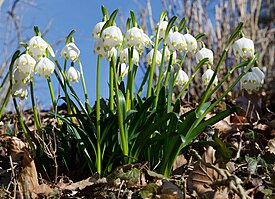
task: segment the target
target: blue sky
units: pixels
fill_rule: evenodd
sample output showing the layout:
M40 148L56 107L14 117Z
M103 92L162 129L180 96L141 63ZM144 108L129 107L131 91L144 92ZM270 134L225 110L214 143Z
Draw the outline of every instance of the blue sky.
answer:
M48 22L52 20L52 24L50 29L45 38L50 44L55 42L62 38L66 37L71 30L75 28L76 32L74 35L75 42L81 51L80 59L82 63L88 89L88 93L92 105L95 98L96 57L93 53L93 45L94 41L91 37L92 29L96 23L102 20L101 5L104 5L110 13L118 8L119 10L119 14L126 20L130 14L130 10L134 10L136 14L140 11L140 8L144 8L146 4L146 0L137 1L131 0L51 0L39 0L33 1L36 5L34 7L24 6L28 9L23 10L22 27L29 27L23 34L24 37L31 37L33 33L31 27L37 25L42 32L47 27ZM46 81L40 78L36 85L36 94L40 103L44 105L46 104L50 105L50 98L48 93ZM108 65L102 66L101 77L101 94L104 98L108 97ZM155 20L158 20L162 7L161 0L156 1L152 1L152 9ZM83 93L81 89L81 82L72 84L79 93L79 97L83 99ZM54 50L59 52L63 46L63 44L54 47ZM5 0L2 9L6 6L7 2ZM56 84L55 88L56 94L58 90L58 87ZM120 22L117 17L117 22Z

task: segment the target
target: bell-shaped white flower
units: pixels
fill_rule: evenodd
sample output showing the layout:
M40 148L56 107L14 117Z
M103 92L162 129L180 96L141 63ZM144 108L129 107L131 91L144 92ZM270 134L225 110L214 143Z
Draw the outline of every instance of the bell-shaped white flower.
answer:
M154 49L153 49L146 55L145 59L145 63L146 61L147 65L150 65L151 67L153 59ZM161 62L162 57L162 53L161 55L160 51L157 50L156 55L156 63L155 61L156 65L157 65L159 66Z
M129 66L128 68L127 65L125 63L121 63L119 66L118 71L117 70L118 76L121 76L119 77L124 78L128 73Z
M80 55L80 51L77 46L73 43L69 43L62 49L61 54L61 56L64 56L67 60L70 59L74 62L77 60L79 55Z
M20 69L16 68L13 73L13 84L22 83L26 84L27 83L33 79L33 74L35 73L32 73L28 75L27 75L19 70Z
M105 28L102 33L103 45L105 50L107 51L113 48L113 47L116 48L120 46L122 44L123 38L121 30L116 26L112 26Z
M109 50L106 51L103 46L103 40L102 38L98 38L95 43L94 46L94 54L96 54L103 58L106 58L107 60L111 60L111 59L114 54L115 58L117 55L117 51L114 47Z
M178 71L177 77L176 75L175 85L182 87L183 86L188 82L189 78L187 74L181 69Z
M213 54L212 50L205 48L203 48L197 52L195 56L196 58L196 62L199 63L202 59L207 58L209 59L209 63L208 61L209 64L213 64Z
M102 29L106 22L101 22L97 23L93 29L92 33L92 37L97 39L98 38L100 37L100 32L101 34Z
M53 72L55 68L55 66L54 62L53 62L49 59L45 57L42 58L37 62L36 67L35 69L38 75L40 76L40 75L45 77L46 78L50 77L50 76Z
M215 72L211 69L207 69L203 75L202 76L202 82L205 87L207 87L214 73ZM218 83L218 79L216 75L213 83L215 85L219 84Z
M44 55L46 50L48 46L48 44L42 37L38 36L35 36L30 39L28 45L29 47L28 51L29 49L29 54L36 60L38 60Z
M34 71L34 69L36 62L34 58L28 54L22 54L18 59L16 62L16 65L19 70L25 74L28 75L32 74Z
M251 94L253 90L254 90L258 91L259 89L262 85L264 81L265 76L263 72L257 67L253 67L251 70L251 72L249 72L243 76L241 80L243 88L249 93Z
M140 53L143 52L144 47L148 48L150 45L151 41L147 34L144 33L143 30L137 27L132 27L126 32L125 37L125 43L128 48L133 47L135 47Z
M233 47L234 53L236 57L237 58L242 57L240 58L247 59L252 58L254 55L254 45L253 41L244 37L239 39L234 42Z
M184 34L184 37L186 41L187 45L187 50L188 52L192 52L195 53L197 48L197 40L190 34Z
M186 49L187 48L187 44L185 39L183 35L184 34L182 34L178 32L172 32L174 33L169 33L169 34L167 38L167 43L168 47L171 52L178 51L180 52Z
M80 78L80 72L76 69L74 68L76 67L71 66L70 67L67 72L67 77L70 81L74 82L78 82Z
M157 25L157 28L159 28L159 36L160 38L164 38L165 34L168 24L168 22L166 21L161 21L163 22L159 22Z
M168 48L165 48L164 57L165 62L169 63L170 59L171 53ZM172 59L172 64L171 62L172 65L176 63L176 60L177 54L175 50L172 54L173 54ZM163 49L160 50L161 54L162 54Z
M129 56L128 54L129 50L130 49L126 48L122 50L120 56L120 63L124 63L129 64ZM138 65L139 63L139 54L137 50L135 49L133 49L133 55L132 60L133 64Z
M22 82L19 82L12 85L12 94L14 97L18 97L22 100L27 98L28 96L28 89L27 84L26 84Z

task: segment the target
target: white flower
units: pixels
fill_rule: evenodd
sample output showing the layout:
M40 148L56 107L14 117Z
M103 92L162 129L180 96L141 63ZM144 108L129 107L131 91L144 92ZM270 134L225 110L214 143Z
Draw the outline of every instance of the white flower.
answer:
M153 48L146 56L145 61L147 64L148 65L152 65L154 50ZM162 53L161 55L160 51L157 50L156 55L156 63L155 61L156 65L157 65L159 66L161 62L162 57Z
M140 52L142 52L145 46L147 49L150 45L151 41L149 37L144 33L142 29L140 29L137 27L133 27L128 30L125 35L125 43L128 48L133 47L133 46Z
M29 75L33 73L34 71L34 69L36 62L34 58L28 54L22 54L18 59L16 63L17 68L22 72L27 75Z
M126 64L125 63L122 63L122 65L121 63L117 72L119 77L120 76L122 78L124 78L128 73L128 68Z
M164 57L164 59L168 64L170 60L171 53L168 48L165 48ZM176 60L177 54L175 50L173 53L172 60L172 64L171 62L172 65L176 63ZM161 54L162 54L163 49L160 50Z
M72 66L68 69L67 73L67 77L70 81L74 82L78 82L80 78L80 72L77 70Z
M29 48L29 54L36 60L40 59L45 53L46 50L48 46L47 42L41 37L39 36L35 36L30 39L28 44Z
M53 73L55 66L54 62L53 62L49 59L45 57L43 58L42 58L37 62L36 67L36 72L38 73L39 77L40 75L45 77L46 78L47 78Z
M106 60L111 60L111 59L114 54L115 58L117 55L117 51L114 47L112 48L111 49L111 50L106 51L103 46L103 42L102 38L98 38L95 43L94 46L94 53L100 56L101 57L108 59Z
M15 84L20 83L27 83L33 79L33 73L32 73L28 75L27 75L19 70L20 69L16 68L13 73L13 81Z
M243 88L249 93L251 94L253 90L254 90L258 91L259 89L262 85L264 81L265 76L263 72L257 67L253 67L251 72L249 72L245 75L243 76L241 80Z
M253 41L244 37L239 39L234 42L233 47L234 53L236 57L237 58L242 57L240 58L247 59L252 58L254 55L254 45Z
M129 64L129 58L128 51L129 53L129 48L126 48L122 50L120 56L120 63L124 63ZM135 49L133 49L133 55L132 60L135 65L138 65L139 63L139 54L137 50Z
M92 33L92 37L97 39L98 37L99 39L100 35L102 29L106 22L100 22L98 23L97 23L93 29Z
M157 29L159 26L159 34L160 38L164 38L165 34L168 24L168 22L167 21L163 21L157 24Z
M196 58L197 63L199 63L202 59L207 58L209 59L209 63L208 61L209 64L213 64L213 54L212 50L206 48L202 48L201 50L197 52L195 56Z
M69 43L62 49L61 54L61 56L64 56L67 60L70 59L74 62L75 61L77 60L79 55L80 55L80 51L77 46L73 43Z
M107 51L113 48L113 47L117 48L118 47L122 44L123 38L121 30L117 27L115 26L111 26L106 28L105 28L102 33L103 45L105 50Z
M188 82L189 78L187 74L181 69L178 71L178 74L175 81L175 85L182 87L183 86Z
M12 94L14 97L18 97L22 100L28 97L28 89L27 84L26 84L22 82L19 82L12 85Z
M190 34L186 34L184 35L183 35L186 41L187 45L187 50L188 52L192 52L195 53L197 48L197 40Z
M186 49L187 47L187 45L184 37L183 34L182 34L178 32L172 32L174 33L169 33L168 37L167 38L167 43L168 47L171 52L178 51L180 52Z
M202 82L205 87L207 87L214 73L215 72L211 69L207 69L203 75L202 76ZM213 85L216 85L218 84L218 79L216 75L213 83L215 84Z

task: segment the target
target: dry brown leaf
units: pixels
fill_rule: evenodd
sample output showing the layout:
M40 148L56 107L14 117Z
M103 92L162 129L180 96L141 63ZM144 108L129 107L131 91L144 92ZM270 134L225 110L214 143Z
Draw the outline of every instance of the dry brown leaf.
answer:
M48 196L52 191L53 193L53 189L49 186L45 184L41 184L39 185L35 188L33 192L41 196Z
M9 156L10 155L12 157L13 161L22 161L22 170L19 175L19 183L18 181L19 186L19 190L24 190L24 194L28 197L29 197L35 188L39 185L38 182L37 172L36 167L34 161L25 147L25 144L19 139L15 137L10 137L6 139Z
M215 190L214 190L210 188L206 188L205 185L212 183L219 179L219 175L214 169L206 167L205 165L200 162L198 162L195 166L193 171L190 174L188 180L188 188L191 192L196 191L199 196L202 197L205 193L210 198L214 198L215 194ZM215 151L212 147L208 147L202 157L203 160L208 163L214 164L215 160Z
M268 143L268 151L271 153L275 154L275 140L273 139L274 140L269 140Z
M161 198L166 199L183 199L183 194L181 190L174 184L173 183L166 180L163 180L163 182L161 192Z

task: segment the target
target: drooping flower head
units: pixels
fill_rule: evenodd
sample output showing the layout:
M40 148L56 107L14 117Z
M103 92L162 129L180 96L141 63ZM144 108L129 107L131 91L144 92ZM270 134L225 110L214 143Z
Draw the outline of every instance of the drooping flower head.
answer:
M166 21L162 21L157 24L157 29L159 26L159 36L160 38L164 38L165 34L168 24L168 22Z
M27 98L28 96L28 88L27 84L23 83L24 82L19 82L12 85L12 94L14 97L18 97L22 100Z
M149 37L143 31L143 30L137 27L132 27L126 32L125 37L125 43L128 48L133 47L134 47L140 52L142 52L145 46L147 49L150 45L151 41Z
M207 69L203 75L202 76L202 82L205 87L207 87L214 73L215 72L211 69ZM219 84L218 83L218 79L216 75L213 83L215 85Z
M77 60L79 55L80 55L80 51L77 46L73 43L69 43L62 49L61 54L61 56L64 56L67 60L70 59L74 62Z
M129 57L128 52L129 54L129 50L130 49L126 48L122 50L120 56L120 63L124 63L129 64ZM133 56L132 58L133 64L138 65L139 63L139 54L137 50L135 49L133 49Z
M28 54L22 54L18 59L15 64L16 64L17 68L26 75L29 75L33 73L34 71L34 69L36 62L34 58Z
M29 48L29 53L36 61L40 59L44 55L46 50L48 46L47 42L41 37L39 36L35 36L30 39L28 44Z
M97 39L98 37L99 39L100 35L102 29L106 22L100 22L98 23L97 23L93 29L92 33L92 37Z
M122 44L123 38L121 30L116 26L112 26L105 28L102 32L103 45L105 50L107 51L112 49L113 47L116 48L120 46Z
M197 48L197 40L190 34L185 34L183 35L186 41L187 45L187 50L188 52L192 52L195 53Z
M40 75L45 77L46 78L51 77L49 76L53 73L55 66L54 62L53 62L49 59L45 57L43 58L42 58L37 62L36 67L35 69L38 75L40 76Z
M177 51L180 52L186 49L187 48L187 44L185 39L183 35L184 34L182 34L178 32L172 32L174 33L169 33L168 37L167 38L167 43L168 47L171 52Z
M76 69L74 68L76 67L71 66L70 67L67 72L67 77L70 81L74 82L78 82L80 78L80 72Z
M100 56L101 57L105 58L110 61L113 55L116 57L117 55L117 51L114 47L109 50L106 51L104 48L103 44L103 40L102 38L98 38L95 43L94 46L94 53Z
M209 59L209 63L208 61L209 64L213 64L213 54L212 50L205 48L203 48L197 52L195 56L196 58L196 62L199 63L202 59L207 58Z
M263 72L257 67L253 67L251 70L251 72L249 72L243 76L241 80L243 88L249 93L251 94L253 90L254 90L258 91L259 89L262 85L264 81L265 76Z
M182 87L188 82L189 78L187 74L181 69L178 71L178 74L175 81L175 85Z
M236 57L237 58L242 57L240 58L247 59L252 58L254 55L254 45L253 41L244 37L239 39L234 42L233 47L234 53Z
M147 65L150 65L151 67L153 60L154 49L152 49L146 56L145 61L146 59L145 63L146 61ZM157 65L159 66L161 62L162 57L162 53L161 55L160 51L157 50L156 55L156 63L155 61L156 65Z
M25 84L32 80L33 78L33 73L32 73L28 75L27 75L19 70L20 69L16 68L13 73L13 80L14 84L20 83L24 83Z

